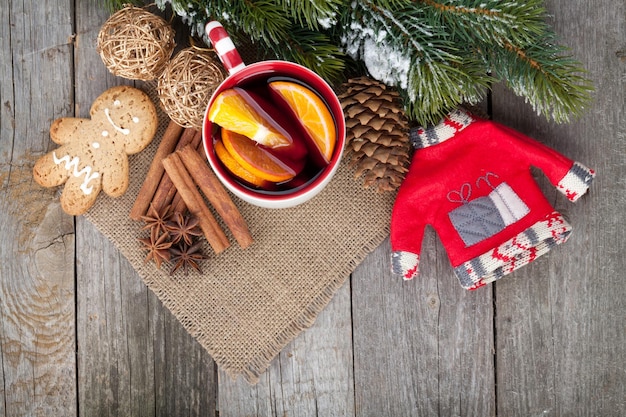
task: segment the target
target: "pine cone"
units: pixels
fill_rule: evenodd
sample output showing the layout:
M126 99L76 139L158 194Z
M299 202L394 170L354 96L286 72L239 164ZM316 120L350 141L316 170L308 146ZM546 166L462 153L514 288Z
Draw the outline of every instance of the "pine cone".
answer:
M364 188L373 186L379 193L396 190L402 182L409 167L411 147L409 140L409 130L408 121L401 106L398 92L377 81L367 77L351 79L344 84L345 92L339 96L346 117L347 141L347 154L350 159L350 164L356 167L356 178L364 176Z

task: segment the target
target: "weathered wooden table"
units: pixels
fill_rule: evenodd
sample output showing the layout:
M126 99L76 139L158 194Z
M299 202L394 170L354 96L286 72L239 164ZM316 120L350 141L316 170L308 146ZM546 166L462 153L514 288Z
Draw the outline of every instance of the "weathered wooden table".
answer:
M548 184L543 187L550 200L571 220L575 232L565 245L496 284L471 293L460 289L434 231L428 230L420 279L406 283L390 279L389 245L386 241L362 263L314 324L284 349L256 386L229 380L148 289L117 250L86 219L69 217L61 211L54 191L43 190L31 181L31 167L37 157L51 148L48 129L53 119L69 115L86 116L93 99L104 89L120 82L109 74L94 50L94 38L109 14L99 2L66 0L47 2L5 0L0 8L1 77L0 150L1 213L0 234L0 416L70 416L74 415L165 416L193 415L212 416L400 416L625 416L626 410L626 276L624 217L626 202L626 5L623 0L550 0L551 22L562 40L585 65L597 88L594 104L580 121L556 126L535 115L523 101L501 86L495 87L489 105L493 118L536 138L599 171L589 196L572 205Z

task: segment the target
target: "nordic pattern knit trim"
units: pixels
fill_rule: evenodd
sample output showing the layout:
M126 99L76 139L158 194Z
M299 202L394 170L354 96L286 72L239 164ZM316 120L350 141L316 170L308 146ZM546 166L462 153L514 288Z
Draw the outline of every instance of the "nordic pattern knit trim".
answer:
M545 219L493 249L453 269L462 287L469 290L474 290L499 279L528 264L547 253L555 246L565 242L569 238L572 228L559 212L554 212ZM404 280L411 280L419 274L419 255L404 251L397 251L392 253L392 266L393 272L402 276Z
M403 251L394 251L391 258L392 268L392 272L396 274L401 275L404 280L411 280L419 274L419 265L420 259L419 255L411 252Z
M557 187L570 201L575 202L585 193L591 184L595 175L595 171L586 167L578 162L574 162L574 164L562 180L558 183Z
M419 128L411 130L410 135L410 139L411 143L415 149L423 149L443 142L455 136L476 120L473 116L461 109L457 109L452 112L438 124L427 128Z
M541 221L492 250L466 262L454 270L463 288L471 290L479 288L504 276L532 262L541 256L547 253L555 246L565 242L569 238L572 228L559 212L553 212L545 220Z

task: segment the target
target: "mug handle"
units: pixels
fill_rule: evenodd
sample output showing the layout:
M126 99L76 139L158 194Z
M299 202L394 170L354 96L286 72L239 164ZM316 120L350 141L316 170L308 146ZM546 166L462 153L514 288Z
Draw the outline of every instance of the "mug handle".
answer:
M211 21L205 25L205 31L219 58L230 75L233 74L244 68L245 66L231 39L221 23L217 21Z

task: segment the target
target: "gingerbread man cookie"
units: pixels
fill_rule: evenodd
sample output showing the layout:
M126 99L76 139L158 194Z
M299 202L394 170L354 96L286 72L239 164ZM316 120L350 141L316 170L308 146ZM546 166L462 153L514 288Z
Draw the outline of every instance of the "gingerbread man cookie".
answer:
M65 184L60 200L63 210L70 215L79 215L85 213L94 203L101 189L111 197L118 197L126 192L129 182L129 165L127 155L138 153L151 142L156 132L158 121L155 106L147 95L139 89L127 86L118 86L107 90L96 99L91 107L89 119L68 117L55 120L51 125L50 132L51 139L61 146L37 160L33 172L35 181L46 188Z

